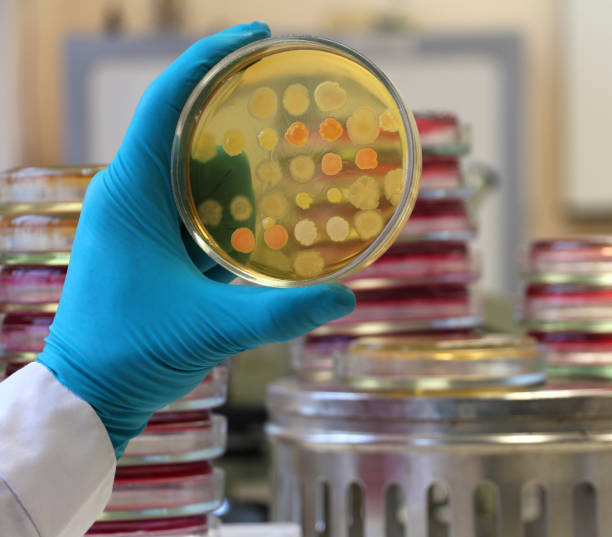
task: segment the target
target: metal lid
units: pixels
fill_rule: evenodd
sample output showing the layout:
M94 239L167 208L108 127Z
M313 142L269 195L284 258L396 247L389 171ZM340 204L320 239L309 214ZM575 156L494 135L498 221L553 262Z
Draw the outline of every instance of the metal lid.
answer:
M375 392L364 391L345 384L311 384L294 379L284 379L269 385L266 404L274 422L281 423L298 418L319 420L321 427L340 431L352 421L362 431L373 428L398 432L417 429L427 431L432 424L446 422L445 428L456 430L461 423L469 430L476 429L475 419L484 421L491 430L517 430L517 424L523 423L525 419L554 419L554 430L561 431L567 426L573 428L589 419L612 418L612 392L607 384L591 388L576 388L570 383L554 388L540 388L522 391L490 391L474 394L411 395L395 391ZM338 426L338 420L342 420L343 426Z
M498 389L510 389L540 384L546 380L545 360L535 340L507 335L485 335L479 336L448 338L422 337L393 337L356 340L337 359L338 377L350 384L369 390L385 390L390 389L415 392Z

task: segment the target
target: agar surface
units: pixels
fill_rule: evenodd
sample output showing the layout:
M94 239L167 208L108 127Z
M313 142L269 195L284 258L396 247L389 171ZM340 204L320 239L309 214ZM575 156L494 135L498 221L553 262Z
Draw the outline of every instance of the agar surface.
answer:
M190 149L190 175L193 200L202 225L221 252L252 274L291 280L312 279L338 270L359 256L384 229L402 198L404 189L407 146L402 117L391 95L378 79L347 58L335 58L328 66L317 60L303 69L285 51L286 57L263 67L259 76L258 61L246 68L247 76L227 80L227 89L222 87L207 104L198 118Z

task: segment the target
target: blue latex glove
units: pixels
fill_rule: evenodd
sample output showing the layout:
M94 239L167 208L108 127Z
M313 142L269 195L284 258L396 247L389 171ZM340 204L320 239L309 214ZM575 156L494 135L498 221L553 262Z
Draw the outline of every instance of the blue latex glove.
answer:
M194 389L216 364L228 357L259 345L293 339L324 323L349 313L354 307L354 294L336 283L293 289L234 286L225 283L232 277L209 258L181 231L180 220L172 197L170 181L170 153L175 129L183 104L204 73L227 54L249 42L270 36L266 24L254 23L224 30L193 45L150 85L142 97L120 149L108 168L95 176L87 192L77 232L62 298L44 350L38 358L62 384L92 405L107 429L118 459L129 440L143 429L151 414Z

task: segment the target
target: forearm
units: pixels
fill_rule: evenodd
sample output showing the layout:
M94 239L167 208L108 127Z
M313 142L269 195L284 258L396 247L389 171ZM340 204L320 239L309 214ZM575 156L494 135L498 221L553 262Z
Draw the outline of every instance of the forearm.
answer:
M116 462L112 446L104 426L90 405L62 386L42 364L33 363L0 384L0 537L81 537L103 510L111 494Z

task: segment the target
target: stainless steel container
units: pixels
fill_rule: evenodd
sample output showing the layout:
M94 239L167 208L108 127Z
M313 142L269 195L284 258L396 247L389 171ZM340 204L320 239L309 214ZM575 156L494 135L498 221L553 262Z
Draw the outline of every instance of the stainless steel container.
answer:
M593 537L612 536L612 391L592 385L554 386L527 391L497 392L475 396L456 395L416 396L388 392L370 393L338 384L308 384L291 378L270 385L267 402L270 418L267 430L273 449L273 519L303 523L305 537Z

